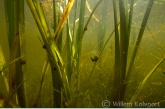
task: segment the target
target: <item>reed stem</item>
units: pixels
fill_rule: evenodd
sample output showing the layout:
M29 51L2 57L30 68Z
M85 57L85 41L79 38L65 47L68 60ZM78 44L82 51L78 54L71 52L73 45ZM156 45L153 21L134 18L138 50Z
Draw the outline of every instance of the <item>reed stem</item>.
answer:
M138 38L137 36L136 42L131 55L129 65L127 71L126 81L128 81L131 73L134 61L139 47L143 34L148 20L150 14L150 10L151 11L154 0L149 0L149 1L145 14L142 22L141 27L139 31Z
M115 33L115 60L114 75L114 92L113 97L114 95L113 100L115 101L119 101L119 91L118 87L120 84L120 82L118 78L120 77L120 53L119 38L118 25L117 16L116 1L117 0L113 0L113 7L114 11L113 9L114 15L114 19Z

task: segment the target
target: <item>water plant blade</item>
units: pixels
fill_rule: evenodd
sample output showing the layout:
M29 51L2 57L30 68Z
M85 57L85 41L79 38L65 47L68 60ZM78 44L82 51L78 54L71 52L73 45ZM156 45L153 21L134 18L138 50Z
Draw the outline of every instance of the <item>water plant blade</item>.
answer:
M138 49L139 46L144 32L147 22L148 18L149 18L150 12L151 11L154 0L149 0L149 1L145 14L142 22L141 27L139 31L138 37L137 38L136 43L133 49L130 59L129 65L127 70L126 81L128 81L130 76L134 61L137 53Z
M71 10L75 0L69 0L69 1L63 13L59 24L58 25L56 30L54 34L54 40L56 41L57 40L60 33L63 27L65 22L68 17L69 14Z
M109 1L108 0L104 0L102 4L101 14L99 15L101 16L98 24L98 30L97 37L98 47L97 45L98 55L99 53L102 49L102 48L104 45L105 40L104 40L106 36L107 23L107 19L108 11L107 12L108 8L107 10L109 3ZM103 68L102 64L103 60L102 62L102 57L98 57L100 58L98 61L100 68Z
M27 2L29 6L37 24L41 34L43 40L46 47L46 49L49 59L51 67L52 74L53 88L57 90L55 87L59 85L60 85L60 90L62 87L63 91L63 94L66 101L67 102L69 98L69 88L68 79L65 71L65 67L63 61L63 60L59 51L57 47L55 42L52 37L50 31L46 22L46 19L42 9L40 6L38 1L36 0L30 1L32 0L27 0ZM60 107L59 100L57 103L56 94L60 94L53 90L54 96L54 104L55 108L58 104L58 107ZM61 98L61 95L60 97L57 98ZM57 84L60 83L62 84ZM58 75L55 75L56 74Z
M157 64L155 66L148 74L144 79L140 85L138 87L136 91L129 102L133 104L134 104L137 99L137 98L139 95L143 87L149 78L159 66L164 60L165 58L161 59L163 60L159 60L161 61Z
M6 19L7 29L8 35L9 47L11 50L12 43L14 36L15 33L14 28L14 1L6 0L4 0L5 11Z
M37 95L35 100L32 106L33 107L37 108L38 107L38 103L41 98L42 93L42 89L44 85L45 78L46 74L47 73L50 66L49 61L47 55L42 69L42 72L40 84L37 91Z
M93 19L94 18L97 22L99 22L98 18L93 14L92 13L93 11L94 13L95 8L92 10L88 2L88 0L86 2L87 9L91 12ZM98 6L99 2L103 1L102 0L98 2L97 4Z
M109 36L104 45L101 51L98 56L98 59L102 54L102 53L109 41L113 34L114 34L115 30L116 29L112 30L112 31ZM97 61L96 61L93 66L89 76L88 78L88 82L90 80L91 76L93 73L95 67L97 63Z
M22 86L25 81L22 82L22 83L17 86L13 92L9 97L7 101L5 102L4 107L4 108L8 106L7 105L11 102L10 101L15 93L16 93L19 87L21 87L21 84Z
M75 48L75 53L73 54L76 54L77 53L79 48L80 48L81 43L79 42L81 42L86 31L90 21L93 15L97 8L103 0L100 0L93 9L84 27L83 33L80 40L79 41L78 43L76 40L77 44L78 44L76 50ZM88 7L88 6L87 5L87 7ZM73 48L74 48L74 47L73 46Z
M122 69L120 71L120 84L124 84L123 83L125 79L126 74L127 62L128 46L129 45L128 32L127 16L126 13L126 6L124 2L124 0L120 0L119 3L120 19L120 67L118 68ZM122 102L125 93L123 93L124 89L124 85L121 85L119 88L120 92L119 96L119 100L121 100Z
M113 87L115 91L114 90L113 99L114 101L118 101L119 95L119 91L117 87L120 86L120 82L118 78L120 77L120 67L119 69L120 65L120 53L119 38L118 24L117 21L118 23L117 18L117 11L116 4L116 0L113 0L113 7L114 11L113 9L114 15L114 19L115 33L115 65L114 70L115 68L114 73L114 87Z
M82 40L81 41L82 37L82 36L84 28L84 23L85 9L86 0L81 0L80 2L81 4L79 14L79 20L78 27L77 29L75 42L76 52L74 56L75 61L76 59L76 64L74 64L73 68L75 72L74 73L76 74L76 78L74 79L76 79L75 86L75 91L78 91L79 89L79 82L78 84L79 80L79 65L80 65L79 61L81 56L81 52ZM75 101L74 105L76 106L77 105L78 97L76 96L74 101ZM78 48L79 46L79 50Z
M4 67L2 69L0 72L0 76L2 72L12 64L20 59L26 55L24 55L12 61Z
M9 98L4 95L4 94L0 92L0 98L1 96L0 101L0 108L3 108L6 102ZM14 108L22 108L20 106L11 100L8 102L8 103L7 107Z
M20 57L20 56L25 54L25 44L24 46L25 38L25 22L24 7L24 0L18 0L20 1L15 1L15 13L16 19L17 19L15 23L15 27L16 31L20 32L19 33L18 36L19 34L19 39L18 39L19 41L18 46L19 52L18 50L19 55L16 57ZM17 68L16 77L16 86L19 86L21 83L25 83L23 82L24 80L24 75L26 64L25 65L26 61L25 60L24 61L25 57L21 59L21 63L18 63L17 67L16 70ZM25 89L24 84L22 84L17 90L17 97L19 105L24 108L27 107L25 92ZM25 63L22 62L25 61ZM12 53L11 55L13 55Z

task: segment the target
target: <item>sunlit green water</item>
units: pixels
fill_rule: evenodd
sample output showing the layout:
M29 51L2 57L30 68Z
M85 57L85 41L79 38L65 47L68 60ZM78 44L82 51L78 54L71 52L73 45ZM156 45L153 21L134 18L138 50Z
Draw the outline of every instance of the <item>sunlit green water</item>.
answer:
M111 95L112 91L113 81L114 52L114 38L112 38L102 55L103 64L101 68L99 64L98 64L92 76L91 81L87 81L87 79L94 63L91 61L91 57L97 50L97 46L98 22L93 18L84 37L82 49L82 58L80 70L80 90L78 95L80 96L79 103L80 107L101 107L101 102ZM159 50L160 48L157 44L165 50L165 42L164 44L165 36L165 16L164 5L165 4L155 3L152 10L150 17L147 24L151 31L151 33L146 29L140 48L141 48L138 53L135 62L131 79L129 83L129 88L126 94L126 101L129 101L138 86L150 71L159 61L163 57ZM26 81L26 88L27 96L29 99L29 106L33 105L30 101L34 100L36 92L37 87L40 81L41 74L43 63L45 60L46 53L42 46L42 45L37 36L40 36L40 34L34 20L32 15L25 1L25 26L26 48L26 52L27 70L25 75ZM165 62L154 73L148 81L142 91L138 99L139 101L152 102L157 102L165 99L164 91L165 93L165 77L163 73L161 73L165 71ZM9 60L9 55L7 34L6 27L5 15L3 1L1 0L0 3L0 17L0 29L1 37L0 44L5 55L6 62L10 61ZM134 10L132 30L132 40L135 40L135 36L137 36L138 32L145 10L147 2L143 0L136 5ZM46 77L46 82L43 90L41 104L39 104L43 107L52 107L52 98L48 97L52 94L51 78L50 71ZM108 16L107 25L106 36L107 38L113 29L113 12L112 8L108 8ZM85 95L81 97L80 95L85 93L87 87L83 84L91 84L90 91ZM100 18L101 7L99 7L95 14L98 19ZM90 13L86 10L87 16L88 17ZM112 5L111 1L108 5ZM91 8L94 7L91 3ZM160 105L163 107L165 105ZM71 95L74 96L74 93ZM155 39L154 41L153 36Z

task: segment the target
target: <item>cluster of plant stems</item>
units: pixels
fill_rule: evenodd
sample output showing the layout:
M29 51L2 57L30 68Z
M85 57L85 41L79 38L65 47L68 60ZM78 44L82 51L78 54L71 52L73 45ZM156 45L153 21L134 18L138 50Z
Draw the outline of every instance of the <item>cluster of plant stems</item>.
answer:
M70 99L74 99L74 107L77 107L78 96L70 97L70 90L71 78L74 73L76 81L74 88L76 93L79 89L79 77L80 61L82 45L82 41L85 33L88 29L88 25L92 17L95 17L94 13L98 6L103 2L102 14L100 20L97 20L99 25L98 42L98 55L97 59L100 60L104 49L114 34L115 45L114 70L114 84L113 89L114 89L112 98L107 98L113 101L123 101L124 99L127 87L127 83L129 80L132 69L139 47L144 31L146 27L147 23L154 0L149 0L147 8L145 12L137 38L132 51L131 50L130 58L128 58L129 45L131 33L132 20L134 5L134 0L112 0L113 5L114 23L114 29L105 41L105 33L108 28L106 27L106 23L109 18L106 17L108 6L108 0L98 0L98 2L91 12L86 22L84 20L86 5L90 11L90 7L87 0L69 0L63 1L65 5L61 7L64 9L63 13L59 15L59 12L55 9L61 4L53 0L53 14L54 34L52 34L46 20L45 14L38 0L26 0L40 32L42 39L44 43L44 47L47 53L47 59L45 60L41 76L41 80L40 84L38 88L36 99L31 107L39 107L38 102L41 98L41 94L43 86L46 71L50 63L53 88L53 101L54 107L70 107ZM24 41L25 43L25 38L24 31L25 33L24 14L24 0L4 0L5 6L6 17L8 37L10 53L10 63L0 71L1 75L4 69L9 68L8 96L4 96L4 100L3 107L29 107L27 101L26 95L25 86L26 81L24 79L25 65L26 55ZM152 75L155 70L164 60L164 55L161 61L151 70L138 87L136 91L129 102L131 103L135 102L141 90L148 79ZM70 22L69 16L73 5L75 10L80 8L78 20L78 24L76 23L77 17L76 10L73 17L74 22ZM90 82L91 76L93 73L96 65L98 61L96 60L93 65L92 69L88 78L89 84ZM64 37L62 33L64 25L67 29L66 34L66 40L64 41ZM62 55L62 48L65 52L65 59ZM73 30L70 29L70 23L73 23ZM129 1L130 7L126 7ZM117 7L119 7L119 12L118 14ZM77 5L79 1L80 6ZM76 30L76 25L78 26ZM86 89L88 90L90 86ZM61 42L65 42L64 44Z

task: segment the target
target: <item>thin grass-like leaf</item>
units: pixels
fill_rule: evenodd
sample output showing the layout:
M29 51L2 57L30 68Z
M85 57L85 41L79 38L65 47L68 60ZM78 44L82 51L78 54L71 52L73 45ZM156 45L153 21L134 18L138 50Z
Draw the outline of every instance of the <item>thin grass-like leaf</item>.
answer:
M78 7L78 0L76 0L76 2L75 2L75 7L74 10L75 10L74 18L73 18L74 20L73 20L73 35L72 35L72 39L74 39L75 36L75 27L76 27L76 16L77 16L77 14L76 11ZM74 40L73 41L74 41ZM74 43L74 42L73 42ZM73 44L72 45L73 45Z
M88 0L86 1L86 5L88 10L90 11L92 16L98 22L99 22L98 18L94 14L91 13L94 12L95 8L93 10L90 8L90 5L89 5ZM99 3L96 4L98 5ZM101 2L100 0L99 2ZM96 6L95 7L96 7Z
M139 46L144 32L147 22L148 18L149 18L150 12L151 11L154 0L149 0L149 2L144 16L141 26L139 33L137 38L136 43L132 52L130 59L129 65L127 71L126 81L128 81L130 76L134 61L137 53L138 49Z
M120 18L120 67L118 68L122 69L120 71L120 84L122 84L124 82L126 74L127 62L128 47L129 43L128 34L128 26L127 22L128 23L126 11L126 5L124 4L124 0L120 0L119 2ZM125 93L123 93L124 87L126 86L122 85L121 85L119 89L120 90L119 99L120 100L122 101Z
M80 48L81 43L79 42L81 42L86 31L89 23L95 11L102 1L103 0L100 0L96 5L92 11L84 27L84 28L83 32L82 37L79 41L76 49L75 48L75 53L73 54L76 54L77 53L79 48Z
M164 57L165 50L160 46L154 37L149 27L147 26L148 29L152 36L152 37L156 44L158 48L161 48L159 49L158 49L162 56Z
M18 37L19 42L17 48L20 51L16 51L18 52L18 56L16 57L20 57L20 56L25 54L25 45L22 43L25 42L24 31L25 33L25 23L24 23L25 21L24 16L25 18L24 13L24 0L18 0L20 1L15 1L15 14L16 18L14 19L16 19L15 26L16 31L20 32L19 33L18 36L19 34L19 39ZM18 86L22 83L23 83L24 79L24 74L23 76L25 69L25 65L21 63L22 64L18 63L17 62L16 69L17 69L16 72L16 86ZM27 107L25 92L25 89L24 84L23 84L20 86L21 87L17 89L17 96L19 105L24 108ZM24 58L20 59L23 60L23 59ZM13 55L12 53L11 55Z
M120 82L118 78L120 77L120 68L119 70L120 64L120 53L119 38L118 24L117 21L118 23L117 18L117 11L116 4L116 0L113 0L114 18L115 33L115 65L114 70L115 68L114 73L114 89L115 91L113 95L114 99L114 101L118 101L119 97L119 89L118 91L117 87L120 86Z
M12 64L20 59L26 55L24 55L12 61L4 67L2 69L0 72L0 76L2 72Z
M69 14L71 10L75 0L69 0L69 1L63 13L59 24L58 25L56 30L54 34L54 40L56 41L57 40L62 29L66 20L67 19Z
M56 90L57 89L56 86L59 87L59 85L60 85L61 88L59 90L62 88L63 90L63 94L66 101L68 101L69 95L69 88L68 79L66 74L64 65L63 60L59 51L53 39L52 38L51 34L48 27L45 19L46 19L42 9L41 8L38 2L39 1L33 0L35 1L27 0L27 2L30 8L35 19L41 34L43 40L45 45L46 45L46 48L48 55L51 66L52 74L53 86ZM54 94L54 106L56 107L60 107L60 103L58 102L62 102L59 100L57 102L56 95L56 94L60 94L59 93L55 93L57 92L53 90ZM58 95L60 97L57 97L58 99L61 99L62 98ZM57 84L61 82L63 84L59 84Z
M100 52L103 46L104 42L103 38L104 39L105 39L105 35L107 26L106 23L107 25L107 15L108 11L107 13L108 2L110 1L106 0L103 2L102 8L101 12L102 10L100 17L101 15L100 20L98 26L98 31L97 35L98 43L98 54ZM101 63L102 60L100 56L99 64L100 62L100 66L102 62Z
M130 10L129 10L129 18L128 18L128 40L130 38L130 33L131 33L131 26L132 26L133 7L134 7L134 0L131 0L131 3L130 3L131 5L130 5ZM129 41L129 40L128 41Z
M79 65L80 65L79 61L81 56L81 52L82 40L81 41L82 37L82 36L84 28L84 23L85 9L86 0L83 0L79 3L81 3L79 15L79 22L77 31L76 36L75 45L76 49L76 53L74 55L74 59L76 62L76 64L74 64L73 68L75 72L74 72L76 76L75 91L78 91L79 89ZM74 102L75 107L77 105L77 101L78 97L76 95L75 100L75 104ZM76 48L80 47L79 48L79 49Z
M14 1L6 0L4 0L5 12L6 17L7 31L8 35L9 47L11 49L13 39L15 35L14 26Z
M2 93L0 91L0 98L1 96L0 101L0 108L3 108L5 104L8 99L8 97L7 97ZM8 109L8 107L11 108L22 108L20 106L11 100L10 100L7 106Z
M33 106L31 107L38 107L38 103L41 97L42 90L44 83L46 72L48 72L49 67L50 67L48 59L48 57L46 57L43 67L42 72L40 84L38 88L36 99L34 102Z
M115 29L113 30L112 31L104 45L98 56L98 60L100 56L101 56L104 49L108 43L111 37L115 31ZM97 62L98 61L96 61L93 66L89 76L88 79L88 81L90 81L91 75L92 75Z
M138 87L136 91L132 97L130 101L130 103L134 104L137 99L137 98L139 95L143 87L149 78L159 66L164 60L165 58L164 58L161 60L160 61L148 74L144 79L140 85Z
M22 82L22 83L18 85L14 91L10 96L6 102L5 101L4 108L7 107L7 106L15 93L16 93L19 87L21 87L21 84L22 86L25 81Z
M64 47L64 53L62 53L66 56L64 56L66 65L66 69L67 73L66 71L68 78L69 85L71 81L71 76L73 72L72 71L73 65L72 67L73 63L72 65L72 59L71 59L73 55L72 54L72 50L71 52L72 49L71 48L73 45L72 37L71 32L69 26L69 19L67 19L67 25L66 23L67 32L67 36L66 41Z

